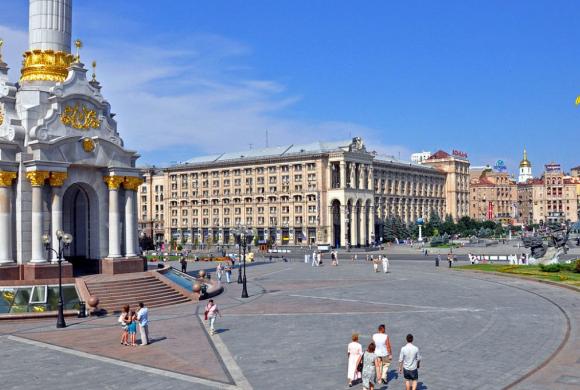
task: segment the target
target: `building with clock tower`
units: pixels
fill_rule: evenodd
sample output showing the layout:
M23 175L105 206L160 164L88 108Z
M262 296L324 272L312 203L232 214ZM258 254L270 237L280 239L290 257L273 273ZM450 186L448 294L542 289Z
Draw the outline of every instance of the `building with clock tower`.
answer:
M46 248L47 240L54 249L63 231L73 236L72 245L64 252L67 260L63 275L71 276L74 269L113 273L142 270L144 265L139 257L136 217L136 191L142 180L135 166L139 154L125 148L109 104L102 94L94 72L90 78L79 54L82 43L75 40L76 53L71 52L72 0L29 0L29 49L25 52L19 81L15 83L8 80L8 65L0 59L0 280L31 280L55 278L58 274L56 259Z

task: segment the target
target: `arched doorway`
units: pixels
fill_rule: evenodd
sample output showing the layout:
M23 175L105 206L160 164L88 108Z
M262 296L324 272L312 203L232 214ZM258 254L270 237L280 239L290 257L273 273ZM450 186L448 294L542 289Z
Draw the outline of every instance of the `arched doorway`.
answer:
M98 200L95 191L89 186L83 183L75 183L66 189L63 196L63 230L73 235L73 240L67 252L67 260L73 264L73 268L76 275L98 272L98 262L93 260L99 259L100 255L98 252L98 236L99 232L98 215Z

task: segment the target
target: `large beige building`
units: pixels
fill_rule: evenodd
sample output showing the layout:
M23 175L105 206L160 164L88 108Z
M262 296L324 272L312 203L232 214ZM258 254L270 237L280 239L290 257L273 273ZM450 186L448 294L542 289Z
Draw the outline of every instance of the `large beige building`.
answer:
M439 151L420 165L389 158L382 158L367 150L359 137L350 141L338 142L321 142L304 145L292 145L235 153L226 153L196 158L162 170L144 169L145 181L139 190L139 214L141 231L158 242L179 241L195 243L207 242L225 244L233 242L233 229L238 226L245 226L253 229L258 241L282 245L304 245L312 243L323 243L338 246L364 246L381 240L384 220L395 215L410 224L419 217L427 218L432 210L442 215L449 213L455 218L468 214L467 196L467 179L469 163L466 158Z
M579 199L578 186L580 181L576 178L565 175L560 168L558 164L547 164L546 170L541 178L528 181L527 185L531 185L533 194L533 222L538 223L542 222L549 223L560 223L568 221L574 222L578 221L578 203Z

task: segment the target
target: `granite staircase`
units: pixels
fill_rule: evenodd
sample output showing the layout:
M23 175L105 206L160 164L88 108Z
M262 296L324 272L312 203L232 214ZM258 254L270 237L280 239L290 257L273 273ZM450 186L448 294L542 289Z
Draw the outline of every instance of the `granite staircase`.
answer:
M130 277L122 275L114 277L100 276L86 277L84 281L87 289L90 296L95 296L99 298L99 303L98 307L105 310L109 313L120 312L124 304L128 304L133 308L137 308L139 302L144 302L147 307L158 307L182 303L190 301L191 297L186 296L179 292L149 273L140 273L138 274L127 274L134 276Z

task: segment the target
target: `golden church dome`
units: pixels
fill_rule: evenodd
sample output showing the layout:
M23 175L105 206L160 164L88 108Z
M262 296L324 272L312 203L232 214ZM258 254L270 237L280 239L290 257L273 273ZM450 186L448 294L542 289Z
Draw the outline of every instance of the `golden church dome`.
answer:
M526 149L524 149L524 153L523 158L520 163L520 168L525 167L532 167L532 165L528 159L527 157L527 153Z

